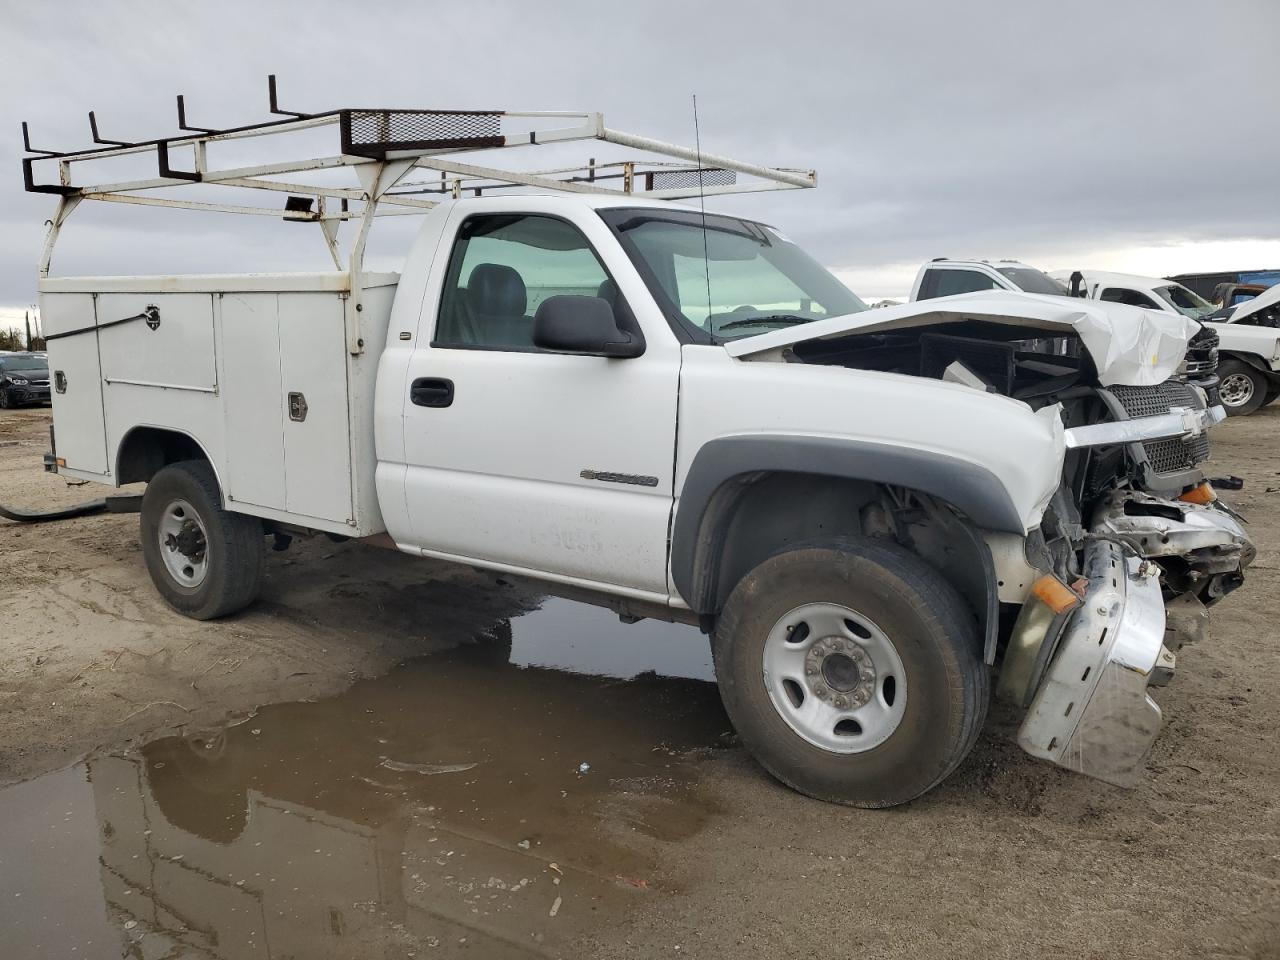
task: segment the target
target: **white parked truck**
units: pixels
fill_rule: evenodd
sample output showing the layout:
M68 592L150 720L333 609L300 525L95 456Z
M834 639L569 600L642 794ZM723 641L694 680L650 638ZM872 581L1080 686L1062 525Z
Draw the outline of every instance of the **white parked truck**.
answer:
M1108 781L1133 784L1161 722L1147 686L1169 679L1178 643L1203 631L1206 608L1239 584L1254 549L1198 471L1209 427L1223 415L1195 386L1173 379L1194 323L1122 306L998 292L871 310L774 227L670 203L674 199L814 184L813 173L748 164L613 131L596 115L346 110L46 158L63 169L55 184L37 178L38 155L25 162L28 187L58 195L39 285L54 381L55 469L69 477L113 484L145 482L140 537L148 572L170 605L196 619L230 614L252 602L263 576L266 538L318 531L541 580L550 590L614 607L621 615L691 622L711 634L722 700L744 744L777 779L818 798L875 807L905 802L936 786L962 762L980 733L997 664L999 690L1025 711L1018 742L1033 755ZM339 269L306 275L52 277L48 269L58 234L78 202L96 200L189 206L191 184L290 194L286 207L219 209L318 222ZM300 129L342 131L333 156L226 169L211 160L221 141ZM575 139L617 144L666 157L527 172L495 167L494 152ZM398 274L364 271L364 239L379 215L425 215ZM160 177L95 186L75 182L78 160L157 153ZM317 168L355 171L357 185L339 188L304 179ZM334 227L347 218L359 226L345 259Z
M1280 319L1274 308L1280 290L1270 291L1223 312L1185 286L1166 279L1089 270L1080 272L1079 288L1083 295L1103 301L1124 303L1192 317L1216 334L1219 353L1218 374L1221 401L1228 415L1247 415L1280 397ZM1050 275L1066 284L1071 280L1071 271L1056 271Z

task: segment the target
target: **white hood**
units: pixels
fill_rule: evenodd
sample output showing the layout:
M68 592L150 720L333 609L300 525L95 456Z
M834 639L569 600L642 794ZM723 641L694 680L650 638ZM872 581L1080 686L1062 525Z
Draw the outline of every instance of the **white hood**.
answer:
M1264 291L1255 297L1240 304L1231 312L1227 321L1233 323L1239 322L1246 317L1280 301L1280 283Z
M1183 359L1188 342L1199 329L1199 323L1186 316L1108 302L995 290L938 298L820 320L729 342L724 347L734 357L745 357L809 340L834 338L851 333L870 333L966 320L978 320L1058 333L1074 330L1093 359L1102 385L1118 384L1148 386L1159 384L1174 374Z

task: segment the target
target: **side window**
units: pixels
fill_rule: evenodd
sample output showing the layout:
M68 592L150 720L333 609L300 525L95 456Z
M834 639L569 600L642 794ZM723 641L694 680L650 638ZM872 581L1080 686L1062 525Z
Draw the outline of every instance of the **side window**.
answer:
M1155 309L1159 309L1154 301L1138 291L1126 288L1105 288L1099 296L1099 300Z
M433 346L534 351L533 318L539 305L549 297L560 295L596 296L609 300L617 313L619 296L613 282L580 230L566 222L549 216L500 214L471 216L462 225L455 240L448 267Z
M989 290L1001 288L995 280L981 273L971 270L936 268L930 268L926 272L918 298L922 300L937 297L943 297L963 293Z

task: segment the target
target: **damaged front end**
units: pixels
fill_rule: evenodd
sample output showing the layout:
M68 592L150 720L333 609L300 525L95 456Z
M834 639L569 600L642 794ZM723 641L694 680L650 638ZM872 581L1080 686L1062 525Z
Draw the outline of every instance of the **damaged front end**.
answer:
M1170 382L1118 407L1138 416L1066 430L1067 449L1078 454L1042 524L1038 568L1046 572L1027 597L1011 632L997 687L1000 696L1028 709L1017 739L1028 752L1066 768L1122 786L1133 786L1141 777L1144 760L1161 727L1161 712L1147 688L1167 684L1173 677L1178 652L1184 643L1207 638L1208 607L1239 586L1256 552L1239 516L1222 502L1196 469L1208 451L1204 431L1220 418L1220 407L1170 401L1193 396L1187 385ZM1129 467L1112 469L1110 482L1099 492L1081 478L1091 475L1097 457L1120 448Z
M826 365L938 380L1015 400L1062 423L1065 446L1060 487L1017 555L993 546L1001 600L1014 622L1003 621L997 695L1026 711L1017 739L1025 750L1063 767L1122 786L1138 783L1162 716L1148 689L1171 681L1182 644L1208 636L1208 607L1238 587L1256 552L1239 517L1217 497L1200 468L1209 455L1208 429L1226 418L1217 391L1217 336L1184 317L1102 302L993 292L944 298L806 325L729 344L730 353L750 359Z
M1021 609L1006 651L998 685L999 695L1028 709L1017 738L1025 751L1069 769L1125 787L1139 782L1145 758L1160 729L1161 711L1147 690L1171 681L1182 644L1207 638L1209 606L1239 585L1256 551L1237 518L1217 500L1209 501L1207 483L1192 490L1201 503L1163 499L1135 491L1117 491L1096 509L1088 529L1079 532L1078 549L1070 549L1063 564L1034 589Z

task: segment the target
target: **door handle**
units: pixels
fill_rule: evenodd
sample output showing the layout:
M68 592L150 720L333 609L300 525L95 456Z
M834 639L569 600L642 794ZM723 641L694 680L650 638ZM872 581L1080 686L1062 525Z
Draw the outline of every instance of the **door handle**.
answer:
M413 404L426 407L447 407L452 404L454 396L454 384L452 380L441 378L417 378L411 382L410 399Z

